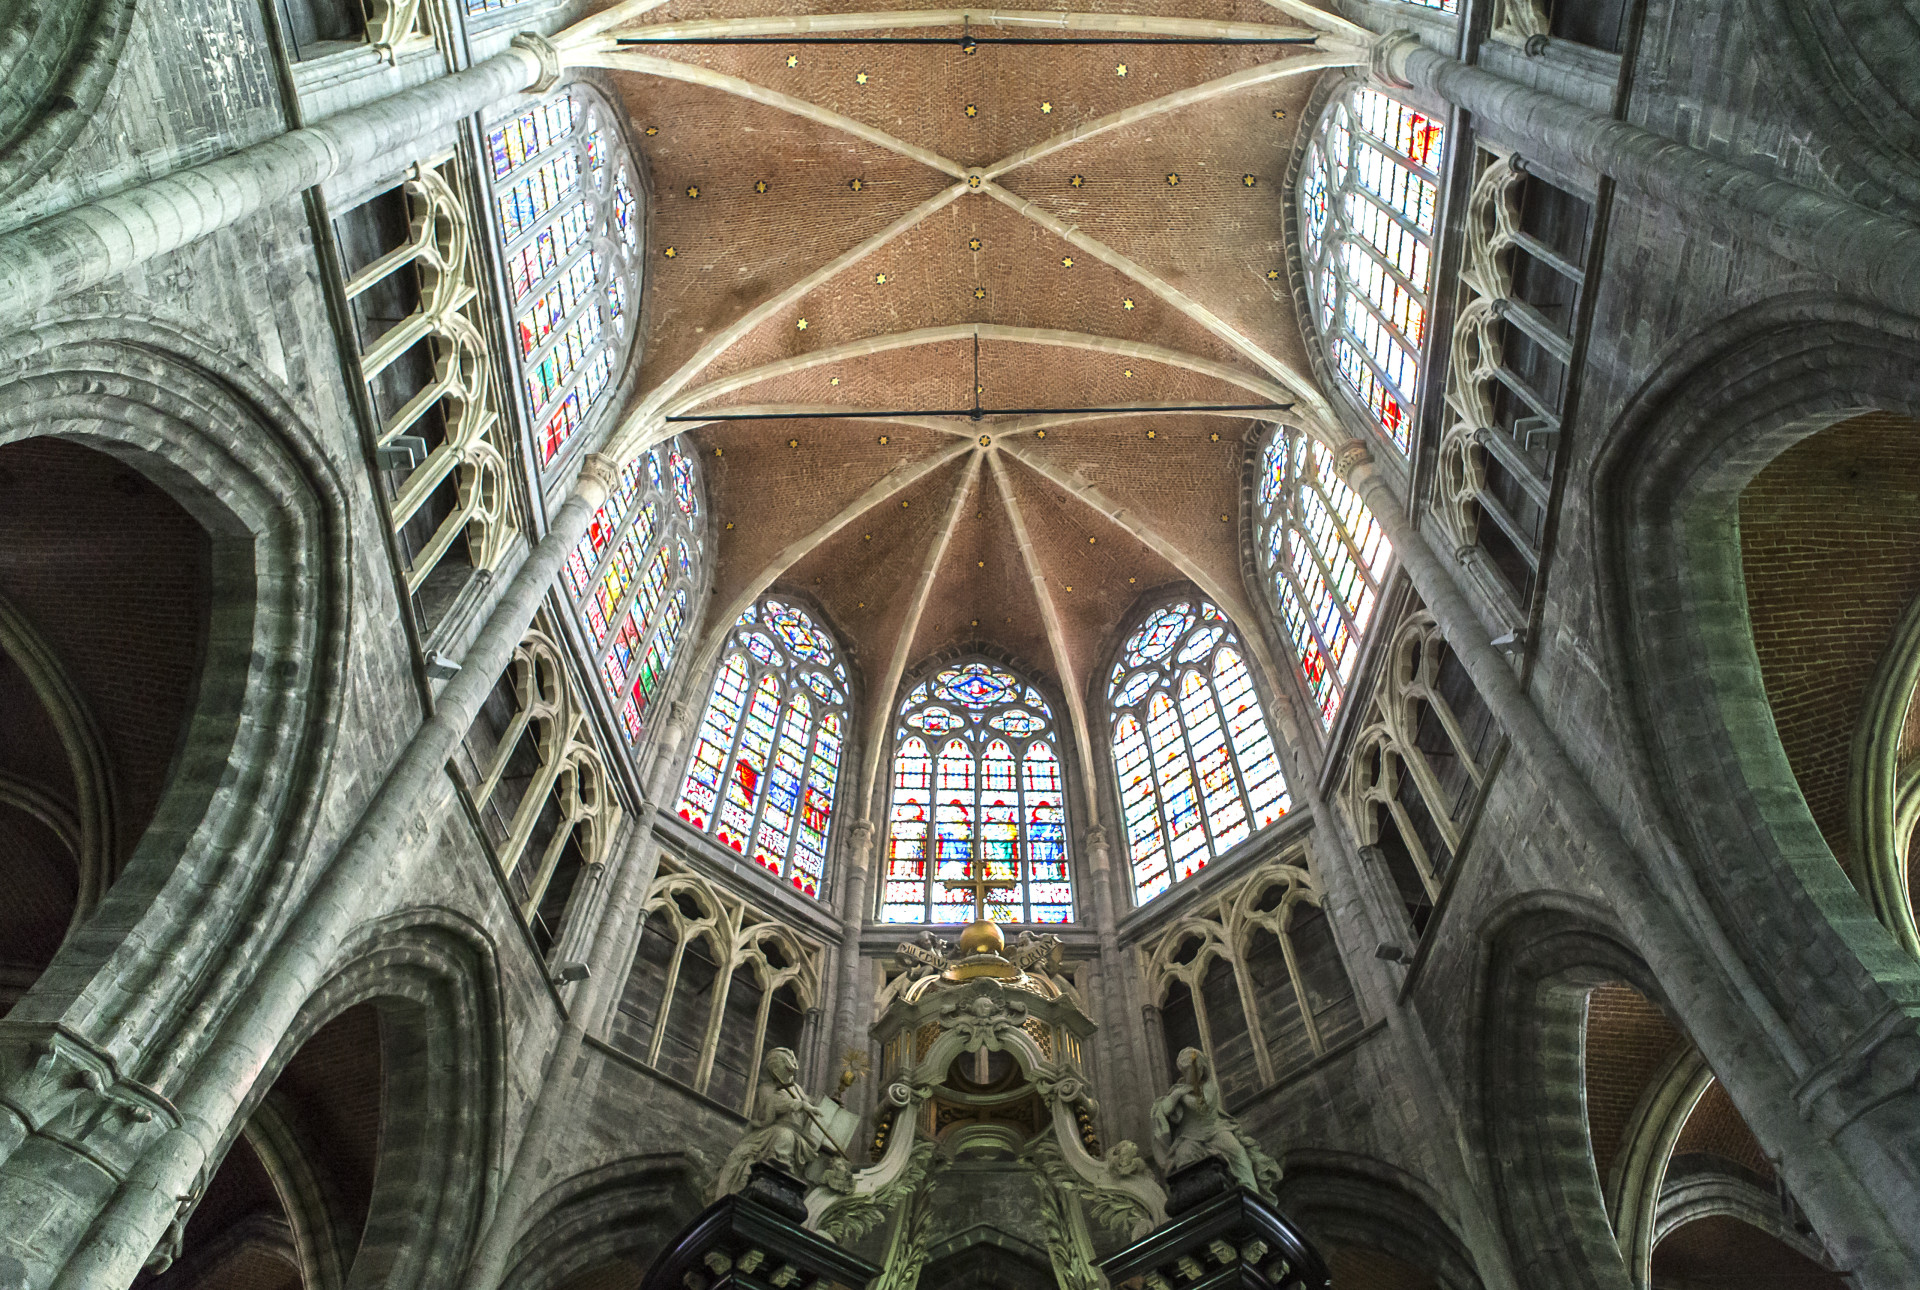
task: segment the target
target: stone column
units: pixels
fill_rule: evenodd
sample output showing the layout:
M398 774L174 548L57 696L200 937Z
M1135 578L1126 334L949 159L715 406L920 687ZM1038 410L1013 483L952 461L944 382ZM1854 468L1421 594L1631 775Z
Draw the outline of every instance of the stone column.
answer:
M1109 1105L1107 1136L1110 1141L1128 1135L1143 1143L1150 1095L1142 1075L1148 1064L1140 1050L1147 1037L1135 1018L1141 1015L1136 1004L1136 975L1130 951L1120 945L1117 934L1117 906L1110 834L1104 826L1096 825L1086 830L1083 840L1100 949L1099 998L1090 1002L1103 1034L1110 1064L1104 1073Z
M0 237L0 298L8 302L8 317L24 324L44 306L195 241L330 178L397 152L411 156L411 149L441 135L453 123L521 91L553 84L558 78L558 54L546 39L528 32L515 38L514 46L467 69L122 192L64 212Z
M694 718L690 701L683 699L674 704L667 720L660 731L646 788L651 801L662 804L669 810L673 809L670 797L678 788L672 781L679 768L679 752Z
M1844 290L1909 315L1920 315L1920 226L1669 139L1428 49L1407 31L1379 36L1372 53L1373 72L1381 80L1430 93L1470 112L1480 128L1517 147L1526 156L1557 159L1611 177L1623 192L1657 201L1692 223L1744 243L1762 246L1792 262L1833 278Z
M569 1008L561 1034L545 1066L541 1088L480 1243L462 1281L463 1290L492 1290L499 1282L528 1210L555 1178L576 1166L552 1158L560 1115L573 1111L580 1084L573 1075L589 1025L624 988L625 950L638 935L645 917L642 907L658 867L659 850L652 836L657 806L647 802L639 807L587 960L589 975Z
M864 927L868 905L868 883L876 831L873 821L861 818L849 826L841 867L845 882L841 903L842 941L836 976L831 1046L827 1054L827 1067L837 1070L839 1052L851 1047L866 1048L865 1036L857 1032L860 1014L858 1008L861 987L859 936Z
M1793 1058L1775 1040L1786 1028L1767 1013L1748 971L1681 878L1657 870L1636 852L1520 683L1451 575L1420 534L1363 441L1350 440L1335 452L1335 470L1371 508L1429 612L1519 757L1539 782L1558 826L1582 847L1627 934L1645 958L1697 1044L1728 1088L1762 1145L1780 1157L1783 1175L1836 1256L1864 1285L1889 1290L1920 1284L1920 1227L1894 1216L1913 1209L1913 1141L1876 1143L1826 1136L1815 1127L1823 1120L1849 1121L1836 1080L1800 1101ZM1680 848L1670 839L1656 836L1654 845L1676 857ZM1864 1182L1905 1178L1905 1190Z
M129 1285L165 1235L242 1104L301 1008L322 982L354 930L407 878L453 799L446 764L525 634L566 558L618 478L616 463L596 453L587 457L574 493L556 514L550 530L522 564L435 705L324 870L300 912L256 977L245 1006L229 1018L167 1107L131 1107L98 1080L49 1081L38 1069L6 1072L0 1094L38 1123L64 1115L96 1126L84 1150L41 1133L0 1139L0 1266L15 1266L8 1284L78 1290ZM95 1178L104 1159L113 1165L67 1204L49 1204L48 1179Z

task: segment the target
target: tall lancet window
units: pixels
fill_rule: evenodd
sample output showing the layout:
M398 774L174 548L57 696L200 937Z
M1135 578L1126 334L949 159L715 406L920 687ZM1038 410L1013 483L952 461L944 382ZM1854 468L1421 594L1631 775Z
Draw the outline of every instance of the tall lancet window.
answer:
M945 669L911 691L899 708L881 919L890 923L964 924L973 921L972 891L947 883L983 878L994 885L985 892L988 915L1001 923L1068 923L1075 917L1068 867L1061 744L1051 707L1034 687L987 661L972 661Z
M831 633L800 607L780 598L766 598L739 618L727 643L702 721L678 805L680 817L812 898L820 895L848 718L848 675Z
M687 632L702 569L699 487L692 463L675 440L637 455L621 465L619 482L569 556L562 575L582 632L597 658L600 679L629 746L636 745L650 724L655 705Z
M1403 455L1411 452L1412 423L1429 320L1433 245L1445 129L1438 122L1370 87L1356 84L1328 107L1306 157L1299 184L1302 252L1317 324L1335 369Z
M1358 660L1361 644L1372 623L1393 551L1370 509L1335 473L1332 455L1323 445L1295 428L1276 429L1265 450L1259 492L1260 517L1259 557L1276 595L1281 617L1292 639L1304 683L1325 725L1330 727L1342 705Z
M619 119L598 92L574 82L531 108L494 125L487 135L491 179L509 292L522 398L535 433L535 454L543 469L558 457L614 382L632 332L631 308L639 301L641 215L636 196L636 173L615 122Z
M1146 902L1281 819L1291 804L1268 723L1236 631L1221 610L1202 600L1182 600L1154 610L1126 641L1110 677L1109 701L1114 762L1128 841L1136 903Z

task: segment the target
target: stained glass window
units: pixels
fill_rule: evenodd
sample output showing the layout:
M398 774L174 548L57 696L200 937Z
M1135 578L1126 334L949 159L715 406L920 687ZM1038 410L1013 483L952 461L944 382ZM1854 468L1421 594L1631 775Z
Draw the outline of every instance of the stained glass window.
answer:
M1411 454L1412 424L1428 327L1431 262L1445 130L1440 123L1369 86L1357 84L1331 104L1308 151L1299 186L1303 256L1318 325L1334 368L1402 454ZM1453 0L1426 6L1454 11Z
M487 150L503 259L513 303L512 329L517 342L523 402L534 431L536 454L543 468L561 455L611 385L629 336L628 301L639 280L638 225L629 160L614 123L618 118L594 91L583 85L572 85L495 126L487 133Z
M1203 600L1182 600L1157 608L1128 638L1110 676L1109 701L1113 753L1137 904L1146 902L1281 819L1291 805L1275 745L1237 634L1223 613Z
M1074 919L1067 851L1061 745L1051 708L1037 691L1004 669L978 659L947 668L912 690L899 709L880 917L883 922L961 924L974 920L971 890L946 886L944 880L970 879L976 870L995 884L986 894L989 917L1003 923L1068 923Z
M597 653L602 684L629 744L636 744L648 727L651 706L669 676L680 646L700 574L700 534L697 526L660 485L659 457L678 448L664 445L638 455L621 465L617 483L568 556L561 577L586 640ZM697 491L698 483L689 472L688 490Z
M832 634L804 608L780 598L765 598L742 615L731 631L700 726L677 807L680 817L810 897L820 896L846 730L848 674ZM677 489L684 475L689 500L693 498L691 466L676 452L669 472Z
M1282 427L1274 432L1264 452L1259 488L1258 555L1275 594L1280 615L1293 641L1304 684L1325 726L1330 726L1340 709L1358 661L1361 644L1373 621L1393 551L1370 508L1336 475L1332 455L1322 444L1296 429Z

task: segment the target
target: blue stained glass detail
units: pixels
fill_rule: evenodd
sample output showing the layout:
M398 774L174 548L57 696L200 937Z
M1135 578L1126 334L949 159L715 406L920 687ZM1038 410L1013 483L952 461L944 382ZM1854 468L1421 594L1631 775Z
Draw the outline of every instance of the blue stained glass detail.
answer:
M960 716L943 707L934 706L912 714L907 719L909 725L935 734L944 733L963 728L965 722Z
M995 729L1021 735L1030 735L1045 729L1048 723L1043 719L1030 712L1017 709L994 716L990 723Z
M976 710L1008 701L1018 694L1020 685L1012 676L982 663L972 663L943 673L934 684L942 697Z
M810 671L804 674L802 679L809 689L824 701L835 704L845 702L842 693L829 679L819 673Z
M1125 658L1126 666L1133 666L1163 658L1193 622L1190 606L1183 602L1162 608L1149 617L1127 642Z

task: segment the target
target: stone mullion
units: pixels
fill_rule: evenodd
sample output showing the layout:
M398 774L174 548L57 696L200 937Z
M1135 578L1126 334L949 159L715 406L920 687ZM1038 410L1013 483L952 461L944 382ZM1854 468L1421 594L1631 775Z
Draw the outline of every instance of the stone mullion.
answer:
M1307 1033L1312 1051L1316 1057L1323 1056L1326 1050L1301 974L1296 952L1292 942L1289 927L1277 927L1273 929L1280 946L1303 1023ZM1288 920L1290 925L1290 906Z

